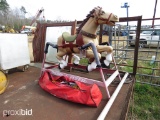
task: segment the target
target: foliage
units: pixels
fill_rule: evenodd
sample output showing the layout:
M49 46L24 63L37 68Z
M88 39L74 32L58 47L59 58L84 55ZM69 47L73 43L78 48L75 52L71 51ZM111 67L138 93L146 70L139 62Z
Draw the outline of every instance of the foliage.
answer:
M30 26L31 22L34 18L34 16L31 16L28 18L25 17L25 14L27 14L27 11L24 6L22 6L19 8L15 8L13 9L9 8L9 6L6 0L0 0L1 1L0 4L0 31L5 31L4 29L2 30L2 26L9 27L17 31L17 32L21 30L22 26L27 25L25 26ZM57 20L53 21L49 20L43 21L42 20L40 21L41 23L44 22L50 23L65 22L69 22L69 20L62 20L61 18L57 18Z
M25 15L27 12L24 6L21 6L20 10L24 17L25 19Z
M8 12L9 8L9 5L6 0L1 0L0 3L0 14L4 15Z
M0 15L0 26L4 26L6 27L10 26L12 28L17 31L21 30L22 26L25 25L30 25L31 22L33 18L32 17L28 19L26 18L24 18L24 16L19 8L14 8L16 9L9 9L9 10L5 15L5 16L1 14Z
M25 7L23 6L22 5L20 9L25 15L27 13Z

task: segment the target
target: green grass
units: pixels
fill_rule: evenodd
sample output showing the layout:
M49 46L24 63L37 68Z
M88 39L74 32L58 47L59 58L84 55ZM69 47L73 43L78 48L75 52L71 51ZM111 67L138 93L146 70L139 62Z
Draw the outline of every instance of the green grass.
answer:
M146 74L152 74L152 68L158 68L158 66L159 68L158 63L152 64L151 65L149 61L144 61L146 62L142 61L139 61L137 66L140 67L145 67L150 69L140 68L138 68L137 71L137 73ZM133 68L131 67L126 66L122 69L124 70L122 71L133 72ZM129 60L127 60L127 65L133 66L133 61Z
M132 119L137 120L160 120L160 87L151 86L146 84L135 83L137 84L135 84L134 93L134 104L130 107L130 111L129 113L131 113L132 110ZM130 114L129 115L129 119L131 119L131 114Z
M87 66L88 64L88 59L86 58L81 58L80 61L80 65L82 65Z
M132 120L160 120L160 87L157 87L145 84L137 83L136 82L134 89L134 101L131 105L129 113L128 118ZM138 62L138 66L141 67L151 68L149 69L141 68L137 69L137 73L143 74L152 75L152 68L157 68L158 64L150 64L150 62L145 62L141 61L143 62ZM136 80L140 80L142 82L151 82L150 79L150 77L144 76L142 76L136 75ZM122 70L124 71L131 72L132 74L133 70L132 67L125 66ZM129 61L128 59L127 63L128 65L133 66L133 61ZM152 83L154 83L154 85L157 81L159 82L160 80L158 79L152 79ZM160 76L160 75L157 71L156 75L159 76ZM131 114L132 112L132 116Z
M144 82L148 82L154 84L160 84L160 78L152 78L147 76L143 76L137 75L139 74L143 74L155 76L160 76L160 71L158 70L154 70L153 72L153 68L159 68L159 66L160 68L159 63L150 64L150 61L139 61L138 63L138 67L143 67L141 68L137 68L137 73L138 73L136 76L136 80L139 81ZM129 60L127 60L127 65L129 65L129 66L125 66L120 70L125 71L132 73L133 73L133 67L128 67L131 66L133 66L133 61Z

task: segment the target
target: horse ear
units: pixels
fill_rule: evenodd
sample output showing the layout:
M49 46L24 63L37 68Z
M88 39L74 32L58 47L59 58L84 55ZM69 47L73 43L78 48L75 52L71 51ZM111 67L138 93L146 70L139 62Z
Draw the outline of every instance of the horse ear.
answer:
M99 10L97 6L96 8L95 6L93 15L96 17L100 16L99 15Z
M94 17L97 17L96 11L93 13Z
M103 8L99 6L97 8L101 9Z
M97 17L101 15L102 7L98 7L100 6L94 8L95 12L94 11L94 16L98 16Z

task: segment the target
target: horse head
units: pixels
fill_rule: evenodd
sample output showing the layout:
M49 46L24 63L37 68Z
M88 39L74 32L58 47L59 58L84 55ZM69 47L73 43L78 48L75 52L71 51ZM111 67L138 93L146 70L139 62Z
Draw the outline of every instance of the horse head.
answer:
M96 24L106 24L112 26L114 26L116 21L117 23L119 20L118 16L113 14L114 13L111 13L103 11L101 7L97 7L93 9L95 10L91 11L93 12L93 15L95 19Z

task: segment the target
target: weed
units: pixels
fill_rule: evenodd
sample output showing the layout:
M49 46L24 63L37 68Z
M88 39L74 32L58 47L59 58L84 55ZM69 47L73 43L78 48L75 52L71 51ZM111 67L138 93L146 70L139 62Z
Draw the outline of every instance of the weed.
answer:
M135 105L131 106L133 111L132 116L135 118L133 119L140 120L160 120L160 113L159 115L160 109L160 94L159 96L160 91L160 87L151 86L146 84L135 83L137 84L135 84L134 93L134 104ZM130 111L131 113L131 109L130 107Z

